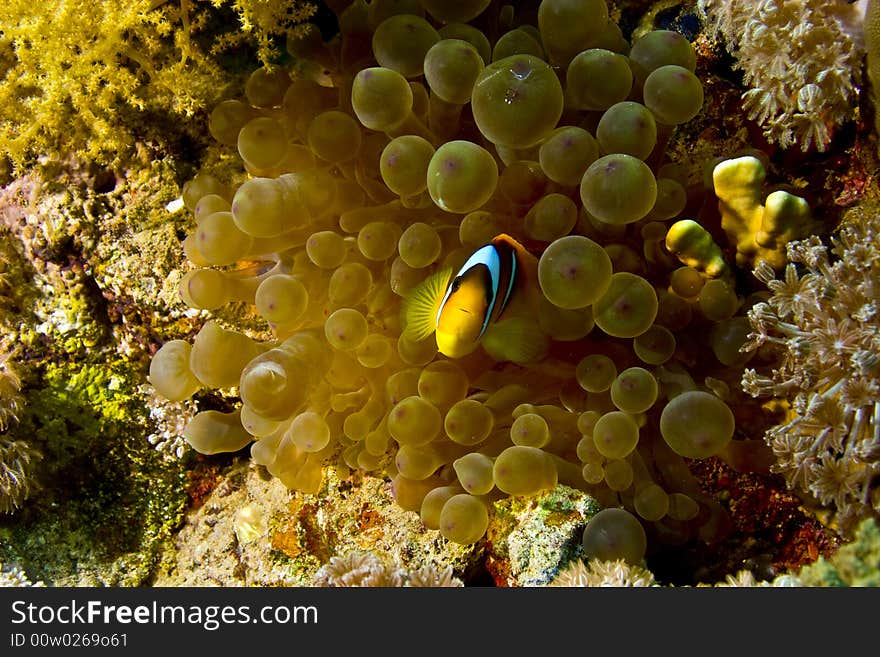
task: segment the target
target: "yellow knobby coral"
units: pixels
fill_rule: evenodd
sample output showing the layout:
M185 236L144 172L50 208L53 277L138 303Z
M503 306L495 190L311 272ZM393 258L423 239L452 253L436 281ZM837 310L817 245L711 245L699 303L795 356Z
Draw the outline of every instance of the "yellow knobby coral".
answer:
M720 247L714 241L710 233L695 221L686 219L675 222L666 233L665 242L666 248L671 252L684 264L693 268L711 278L716 278L729 273L729 268L723 257Z
M730 241L736 246L736 265L747 266L763 259L776 269L783 267L786 261L785 246L789 241L809 234L813 223L808 204L803 198L781 190L772 193L763 199L762 184L766 177L766 171L760 160L753 156L743 156L722 161L713 169L713 182L721 216L721 224Z

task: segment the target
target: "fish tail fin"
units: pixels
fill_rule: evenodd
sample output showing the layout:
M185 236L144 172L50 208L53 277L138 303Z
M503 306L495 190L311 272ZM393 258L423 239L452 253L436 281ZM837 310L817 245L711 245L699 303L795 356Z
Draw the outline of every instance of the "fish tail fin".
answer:
M491 325L482 338L481 344L490 356L499 361L510 361L520 364L533 363L545 357L549 349L549 339L534 318L529 316L519 316L501 320Z
M405 298L403 306L404 334L410 340L419 341L428 337L435 331L438 311L445 295L452 273L451 268L444 268L430 275L410 291Z

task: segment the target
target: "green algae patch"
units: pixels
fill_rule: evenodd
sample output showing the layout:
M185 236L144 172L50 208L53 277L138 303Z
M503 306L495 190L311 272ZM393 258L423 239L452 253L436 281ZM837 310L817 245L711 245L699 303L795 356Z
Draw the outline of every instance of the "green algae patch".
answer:
M112 361L104 365L46 363L39 384L31 389L19 424L10 434L29 438L45 455L36 474L41 487L18 514L0 519L0 561L17 563L34 579L67 586L95 585L132 586L144 584L159 562L162 546L180 523L186 499L184 465L178 460L167 460L147 442L148 425L144 418L144 401L136 391L139 374L123 361Z

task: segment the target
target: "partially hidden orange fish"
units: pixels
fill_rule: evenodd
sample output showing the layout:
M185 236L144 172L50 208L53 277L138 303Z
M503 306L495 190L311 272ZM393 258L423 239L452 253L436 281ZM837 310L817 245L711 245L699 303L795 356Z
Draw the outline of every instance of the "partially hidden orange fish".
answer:
M506 234L499 234L488 243L476 249L453 277L450 267L432 274L409 293L404 304L406 338L422 341L434 332L439 352L451 358L459 358L473 352L481 343L492 358L524 363L537 360L546 353L549 341L538 325L536 313L537 259L513 238Z

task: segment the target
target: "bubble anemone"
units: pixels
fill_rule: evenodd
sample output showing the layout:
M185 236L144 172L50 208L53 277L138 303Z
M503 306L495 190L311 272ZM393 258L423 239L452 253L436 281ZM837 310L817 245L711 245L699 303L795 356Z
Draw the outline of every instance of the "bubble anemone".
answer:
M427 175L427 188L431 198L438 207L449 212L465 214L479 208L488 201L495 189L499 177L497 163L490 153L484 148L472 142L464 140L456 140L445 143L436 150L428 164Z
M259 115L253 106L238 99L230 99L219 102L209 113L208 128L210 135L223 145L237 147L238 137L243 126Z
M574 227L577 221L578 210L576 205L568 196L557 193L549 193L540 198L529 210L524 219L524 227L528 235L536 240L551 242L567 235Z
M652 373L642 367L631 367L620 372L611 385L610 392L612 401L619 410L633 414L640 413L648 410L656 401L659 391L659 387L656 379Z
M603 561L622 559L632 565L640 563L644 557L647 547L647 539L644 529L638 519L626 510L618 508L608 508L597 513L588 523L583 533L582 544L585 552L588 557Z
M379 65L396 71L408 79L422 75L425 56L429 49L440 40L440 36L434 27L424 18L411 14L397 14L384 19L376 28L372 37L372 51Z
M356 117L368 130L387 131L403 123L410 115L413 104L413 93L405 77L398 72L386 67L373 67L360 70L353 80L351 101Z
M643 161L634 156L623 153L613 153L599 158L588 167L583 176L580 186L580 195L585 209L596 219L609 224L629 224L645 217L654 206L657 196L657 185L653 172Z
M242 127L238 135L237 144L239 153L246 164L258 170L271 168L281 163L285 156L287 143L282 125L275 119L268 117L258 117L250 120Z
M183 433L185 439L195 450L202 454L213 454L238 451L249 444L254 439L244 428L241 422L240 411L225 413L211 410L202 412L193 417L187 424Z
M348 246L341 234L331 230L313 232L305 243L306 253L312 263L322 269L334 270L342 265L347 254Z
M494 486L493 470L494 464L492 459L484 454L473 452L456 459L453 463L453 468L462 487L469 493L473 495L484 495L490 492Z
M393 407L388 416L388 431L395 440L402 445L422 446L427 444L439 434L441 427L441 414L434 405L420 397L413 395L401 400Z
M440 256L442 249L441 239L434 227L417 221L404 230L398 242L399 257L410 267L417 269L426 267L434 262Z
M604 465L604 481L608 488L616 492L623 492L630 488L634 479L634 475L633 468L627 459L611 459Z
M255 306L260 315L269 322L280 325L290 325L300 318L308 307L309 297L307 289L297 277L285 274L265 278L256 290L255 301Z
M644 80L651 72L664 65L678 65L690 71L694 71L696 67L696 55L693 47L687 39L680 33L670 30L651 30L634 42L628 56L639 79Z
M444 427L447 434L453 442L463 445L474 445L480 443L488 437L494 426L494 417L490 409L480 402L473 399L464 399L454 404L447 412L444 419Z
M618 272L612 275L610 283L606 291L594 304L594 319L597 326L607 334L615 337L630 338L635 337L648 330L656 318L658 307L657 293L646 279L628 272Z
M608 8L605 0L544 0L538 7L538 25L542 39L553 60L561 65L567 65L573 55L597 43L603 32L608 21Z
M427 365L419 374L417 389L420 397L430 402L436 407L444 411L465 398L470 384L467 375L455 361L437 361Z
M427 529L438 530L440 525L440 515L445 504L450 498L462 492L461 486L456 485L439 486L430 490L424 497L420 505L419 512L420 518Z
M566 99L573 107L583 110L606 110L616 103L626 100L630 93L633 82L633 77L627 56L602 48L594 48L580 51L569 63L566 74Z
M192 347L187 341L177 339L166 342L156 353L151 360L149 370L149 380L159 394L171 401L180 401L186 399L200 389L202 384L191 370L189 364Z
M563 106L563 89L555 72L546 62L532 55L518 53L487 65L476 79L471 99L471 107L474 119L481 133L490 141L498 145L514 148L527 148L537 144L552 132L562 114Z
M676 349L676 341L672 332L664 326L655 324L646 331L633 339L633 350L640 360L651 365L659 365L671 359Z
M442 39L460 39L466 41L476 48L484 64L491 62L491 56L492 46L484 32L476 27L461 21L453 21L441 26L438 31ZM439 4L450 5L452 3L441 0L434 0ZM483 0L487 5L489 0Z
M641 489L634 497L634 507L638 515L645 520L652 522L660 521L667 513L670 507L670 501L669 496L661 486L652 483Z
M685 299L697 298L706 280L695 268L688 266L684 266L678 268L671 273L670 278L670 290L679 296Z
M399 474L411 480L423 480L429 477L442 465L442 461L427 447L419 447L408 444L400 446L395 456L395 466Z
M319 414L313 411L305 411L294 418L290 426L289 430L297 447L308 453L318 452L323 449L331 442L331 430L325 419Z
M639 428L635 421L630 414L619 411L612 411L602 415L596 422L592 430L593 443L597 451L603 456L609 459L621 459L628 455L637 445L639 438Z
M638 102L630 101L622 101L610 106L602 115L596 129L596 137L603 151L607 153L621 153L630 155L642 160L648 157L654 148L657 140L657 126L652 110Z
M460 493L449 498L442 507L438 523L440 532L443 537L453 542L461 544L470 544L479 540L485 533L488 527L488 512L483 502L475 496L465 493Z
M739 307L740 302L733 287L726 281L722 279L713 279L708 281L701 287L698 297L698 302L700 310L708 319L718 322L731 318Z
M484 67L484 62L476 47L461 39L442 39L433 45L426 54L424 60L424 68L425 78L432 92L447 103L462 104L469 102L476 79Z
M668 450L656 450L658 381L634 364L655 367L666 397L694 388L689 376L667 360L690 362L690 343L676 350L674 334L714 322L697 347L711 346L719 358L704 362L707 370L731 362L744 325L733 314L741 302L725 283L704 285L704 270L671 274L683 252L662 250L674 230L661 223L685 211L688 192L682 172L663 164L656 139L658 115L678 109L651 91L666 67L685 67L693 49L679 37L648 35L630 58L629 45L601 0L544 0L536 27L510 5L485 17L498 27L490 40L477 26L464 24L489 3L380 0L341 4L338 44L324 44L318 30L289 44L297 61L316 56L329 70L320 81L260 71L249 80L248 101L224 102L211 113L210 130L242 168L231 185L202 172L184 185L183 202L195 220L183 248L195 268L180 280L180 296L192 309L221 311L226 322L245 304L272 340L263 342L209 321L190 346L170 342L152 360L150 377L160 394L182 401L203 387L228 389L241 397L240 411L200 415L185 431L194 448L209 453L239 449L255 438L250 457L292 490L320 491L323 466L333 463L363 474L392 474L392 495L400 508L420 513L425 526L456 542L471 543L484 536L491 500L546 491L559 483L593 490L602 501L619 500L646 522L669 518L683 541L693 536L696 501L664 492L680 486ZM457 271L481 247L505 232L526 250L499 268L517 266L515 284L469 352L454 359L439 352L431 303L426 304L424 330L412 332L406 297L424 281L445 294L447 270ZM465 286L460 308L479 319L485 299L507 291L504 272Z
M328 342L332 347L342 350L349 350L356 349L364 340L368 333L367 321L361 312L353 308L341 308L332 313L325 322L325 335Z
M541 144L539 148L539 162L544 172L549 179L562 185L571 186L579 185L585 171L599 156L599 145L595 138L586 130L577 126L563 126L553 131Z
M545 296L539 301L538 322L541 330L552 339L560 342L575 341L587 336L594 327L591 305L576 309L564 309L551 303Z
M222 211L212 213L204 218L198 225L194 234L194 247L200 257L209 265L220 266L230 265L245 257L253 244L253 236L240 230L237 226L232 212Z
M362 140L362 135L360 127L352 116L339 110L328 110L315 117L310 123L307 134L307 144L316 157L330 163L339 163L351 160L358 156Z
M531 495L555 487L557 480L557 472L554 464L547 453L536 447L515 445L504 450L496 458L493 469L494 482L498 489L510 495Z
M659 122L669 125L677 125L687 122L698 114L703 105L704 95L702 85L693 72L681 66L673 65L665 65L656 69L646 77L643 93L645 105L656 117Z
M591 304L605 294L612 279L612 268L610 259L606 251L597 243L586 237L578 235L570 235L553 241L543 252L538 262L538 279L542 292L550 302L562 308L571 309L582 308Z
M492 51L492 61L497 61L509 56L520 54L528 54L543 59L545 54L539 39L532 35L527 29L515 28L501 35L497 40Z
M433 145L423 137L416 135L402 135L391 140L383 149L379 163L381 176L384 182L390 190L402 197L413 196L422 192L427 188L427 177L428 165L435 151Z
M353 307L362 302L369 292L373 284L372 272L360 262L347 262L335 269L330 277L327 293L328 299L334 307L348 306Z
M752 329L749 319L745 317L733 317L716 323L710 332L710 343L714 354L721 363L728 366L743 364L753 356L754 352L743 353L739 350L747 342L748 336Z
M241 373L247 364L259 354L260 350L256 343L242 333L222 328L216 321L211 320L205 324L196 336L192 344L189 361L190 370L202 384L215 388L223 388L238 385Z
M660 419L660 431L665 441L673 451L682 456L695 459L703 459L719 453L731 440L734 432L734 415L726 403L713 394L701 391L688 391L675 396L663 409Z
M513 423L510 430L511 441L516 445L521 445L539 448L544 446L550 441L550 430L546 420L540 415L536 413L525 413L516 418Z
M419 0L420 4L433 18L442 23L467 23L481 14L490 5L490 0Z
M596 393L608 390L617 376L617 368L612 359L605 354L591 354L581 359L576 366L575 376L579 385L586 391Z

